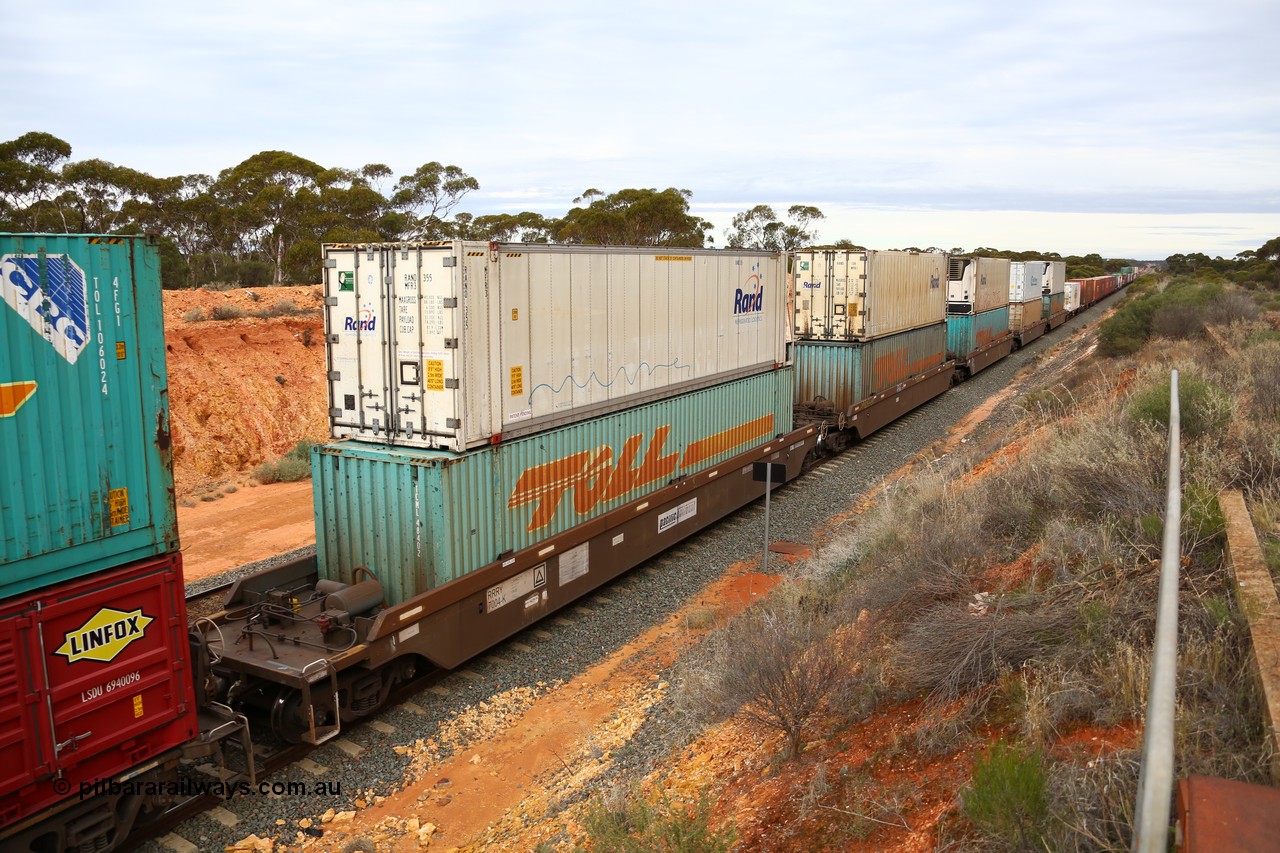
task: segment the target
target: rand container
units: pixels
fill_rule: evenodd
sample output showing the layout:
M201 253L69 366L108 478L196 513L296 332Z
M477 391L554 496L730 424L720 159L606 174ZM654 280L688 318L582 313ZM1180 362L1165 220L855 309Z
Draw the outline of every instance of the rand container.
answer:
M0 433L0 598L176 549L178 544L174 498L158 249L150 238L125 236L0 234Z
M792 349L796 376L796 402L807 404L817 401L830 401L838 411L847 409L945 362L947 358L948 327L945 322L865 342L853 343L797 342Z
M331 436L456 452L545 430L772 369L784 361L788 318L785 273L779 253L727 250L509 244L468 241L327 245L323 248Z
M704 470L792 430L793 370L785 367L464 453L389 446L346 440L314 448L312 458L319 572L322 578L350 583L357 567L368 567L382 583L389 604L395 605L468 574L506 555L543 542L668 485L674 480Z
M1008 303L1010 290L1011 263L1008 259L998 258L949 256L948 263L947 314L969 314L990 311Z
M795 339L800 340L831 341L865 341L943 322L946 314L946 256L940 253L918 252L804 249L793 253L792 264L795 281Z
M17 596L0 603L0 743L0 829L23 820L63 800L73 798L96 783L105 783L191 740L198 730L180 553L173 553L121 566Z

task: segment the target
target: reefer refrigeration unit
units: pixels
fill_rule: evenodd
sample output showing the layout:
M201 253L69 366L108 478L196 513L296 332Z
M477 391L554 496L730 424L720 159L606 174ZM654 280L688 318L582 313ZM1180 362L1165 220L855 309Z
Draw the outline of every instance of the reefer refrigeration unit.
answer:
M969 257L952 256L948 258L948 279L947 310L948 314L971 314L989 312L1008 303L1010 288L1010 260L1001 258Z
M780 255L768 252L514 244L446 240L442 242L324 246L331 436L394 445L460 452L770 370L786 361L786 283Z

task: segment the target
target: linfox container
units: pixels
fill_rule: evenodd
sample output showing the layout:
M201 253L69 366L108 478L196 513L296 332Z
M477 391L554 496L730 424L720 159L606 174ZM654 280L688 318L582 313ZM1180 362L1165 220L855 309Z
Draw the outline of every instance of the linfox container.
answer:
M947 319L947 357L965 360L973 353L997 341L1010 333L1010 305L977 314L949 315Z
M314 448L312 458L320 577L350 583L357 566L369 567L384 586L388 604L395 605L486 566L506 554L536 545L666 486L674 479L702 471L791 430L794 383L790 366L461 454L345 441ZM670 522L678 523L697 514L696 503Z
M786 290L782 260L778 253L690 249L560 246L450 241L445 242L324 246L331 435L405 446L463 451L775 368L785 360Z
M839 411L847 409L929 369L943 364L947 359L948 325L944 322L860 343L829 343L814 341L800 341L795 344L792 352L796 376L796 400L800 404L829 399Z
M948 260L948 277L947 314L969 314L990 311L1008 303L1010 291L1011 263L1008 259L952 256Z
M1074 312L1079 310L1081 306L1080 295L1080 281L1066 281L1064 287L1064 309L1069 312Z
M120 236L0 234L0 431L0 598L177 549L158 249L149 238Z
M191 667L180 552L108 570L11 598L0 605L0 667L9 697L0 706L0 828L12 824L79 793L96 782L105 782L192 739L198 730Z
M831 250L806 249L795 252L792 259L795 281L795 337L799 340L865 341L943 322L946 314L946 258L943 254L886 251Z
M1024 302L1011 303L1009 307L1009 328L1015 332L1021 332L1042 322L1045 318L1043 312L1043 297L1037 297Z

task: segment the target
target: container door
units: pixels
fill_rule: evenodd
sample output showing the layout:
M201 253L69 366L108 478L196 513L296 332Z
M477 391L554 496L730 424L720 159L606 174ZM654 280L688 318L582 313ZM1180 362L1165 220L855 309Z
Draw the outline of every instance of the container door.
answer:
M458 357L461 339L454 324L458 299L459 260L451 245L389 250L389 297L395 308L395 323L388 326L390 375L387 384L392 402L391 423L392 443L422 446L446 446L455 449L462 425L458 409L461 386Z
M46 678L43 700L51 721L54 766L64 772L100 753L115 748L194 711L189 669L175 664L188 658L183 592L178 558L166 558L95 577L61 594L46 597L37 620Z
M389 251L381 247L326 249L325 278L327 343L329 357L330 405L331 432L334 438L351 436L373 441L390 441L394 426L394 404L387 381L391 371L387 344Z

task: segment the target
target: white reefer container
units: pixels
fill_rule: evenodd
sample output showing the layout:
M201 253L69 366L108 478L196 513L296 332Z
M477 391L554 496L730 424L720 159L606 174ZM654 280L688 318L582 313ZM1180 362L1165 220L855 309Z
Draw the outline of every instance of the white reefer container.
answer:
M949 314L981 313L999 308L1009 302L1011 262L1007 259L995 258L950 256L948 260L948 301L947 310Z
M1079 310L1081 289L1079 281L1067 281L1064 286L1064 307L1067 312L1074 312Z
M461 451L749 375L786 362L786 286L780 254L768 252L489 243L476 241L325 245L323 249L332 436L395 445Z
M890 251L805 249L794 252L793 260L795 287L795 331L797 340L870 340L912 329L943 322L946 316L946 292L943 283L946 272L946 258L943 254Z
M1029 270L1034 270L1034 274L1042 283L1042 295L1049 295L1063 293L1065 285L1065 261L1029 261L1025 263ZM1028 298L1033 294L1028 293Z
M1011 304L1029 302L1034 299L1038 300L1044 292L1044 262L1033 262L1011 261L1010 265L1008 302Z

